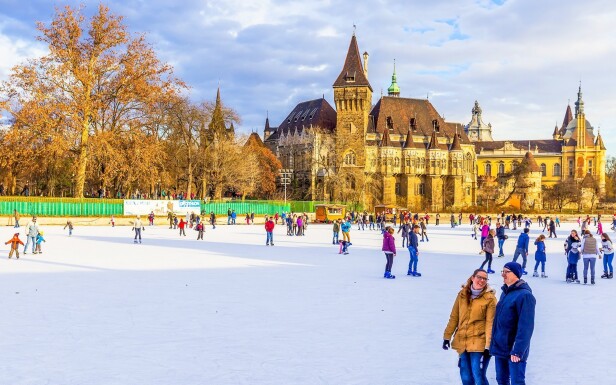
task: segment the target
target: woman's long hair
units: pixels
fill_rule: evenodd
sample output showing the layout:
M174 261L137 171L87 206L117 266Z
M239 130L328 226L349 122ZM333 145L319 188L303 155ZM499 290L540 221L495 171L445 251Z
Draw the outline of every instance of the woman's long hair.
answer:
M539 242L545 240L545 238L546 238L544 234L540 234L537 238L535 242Z

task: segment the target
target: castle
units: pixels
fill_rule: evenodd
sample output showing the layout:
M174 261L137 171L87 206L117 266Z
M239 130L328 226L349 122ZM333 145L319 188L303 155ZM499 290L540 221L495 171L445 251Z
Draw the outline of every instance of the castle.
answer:
M525 172L518 190L508 198L522 208L541 208L541 185L555 182L571 175L577 179L584 179L586 167L604 189L605 148L599 134L595 139L591 125L585 120L580 90L575 119L566 117L562 128L556 129L551 140L511 141L492 141L491 126L483 123L479 103L475 103L469 125L447 122L428 100L401 97L394 66L391 85L386 96L381 95L376 104L372 104L373 89L368 79L368 52L360 53L355 33L353 34L341 72L333 83L334 108L323 98L298 103L277 128L270 125L268 116L264 130L264 143L281 161L283 168L292 171L294 197L298 199L353 202L369 208L377 204L388 204L415 210L454 210L484 202L477 196L483 182L490 182L520 164ZM511 184L502 180L501 189ZM569 167L561 173L563 163Z

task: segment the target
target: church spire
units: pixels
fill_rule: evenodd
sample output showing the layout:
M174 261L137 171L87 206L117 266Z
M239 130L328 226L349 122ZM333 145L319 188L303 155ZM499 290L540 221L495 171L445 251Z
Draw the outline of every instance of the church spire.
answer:
M394 67L392 77L392 82L389 88L388 89L388 96L400 97L400 89L397 83L397 79L395 65L395 58L394 61Z
M333 87L340 87L357 86L355 87L367 86L372 92L372 88L367 78L361 62L357 40L355 34L353 34L342 71L334 82Z
M575 112L576 118L577 118L579 114L584 115L584 103L582 99L581 80L580 83L578 91L578 98L575 104Z

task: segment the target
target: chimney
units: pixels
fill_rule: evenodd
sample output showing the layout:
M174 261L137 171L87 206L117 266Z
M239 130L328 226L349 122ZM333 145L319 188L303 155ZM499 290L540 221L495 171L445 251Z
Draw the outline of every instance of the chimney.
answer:
M369 54L366 52L364 52L363 55L364 62L363 63L363 67L364 73L366 78L368 78L368 64Z

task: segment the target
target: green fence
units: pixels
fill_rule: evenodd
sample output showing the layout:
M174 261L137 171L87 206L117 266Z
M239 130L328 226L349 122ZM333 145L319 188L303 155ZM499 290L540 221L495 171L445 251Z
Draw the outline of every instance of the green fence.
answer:
M12 215L15 209L22 215L57 216L98 216L123 215L123 200L97 199L54 198L40 197L0 197L0 215Z
M206 203L204 202L201 203L201 211L207 213L213 212L218 215L227 215L228 209L235 210L238 216L244 215L247 213L254 213L257 215L273 214L291 211L290 203L279 202L275 201L238 201L233 200L229 201L215 201Z

